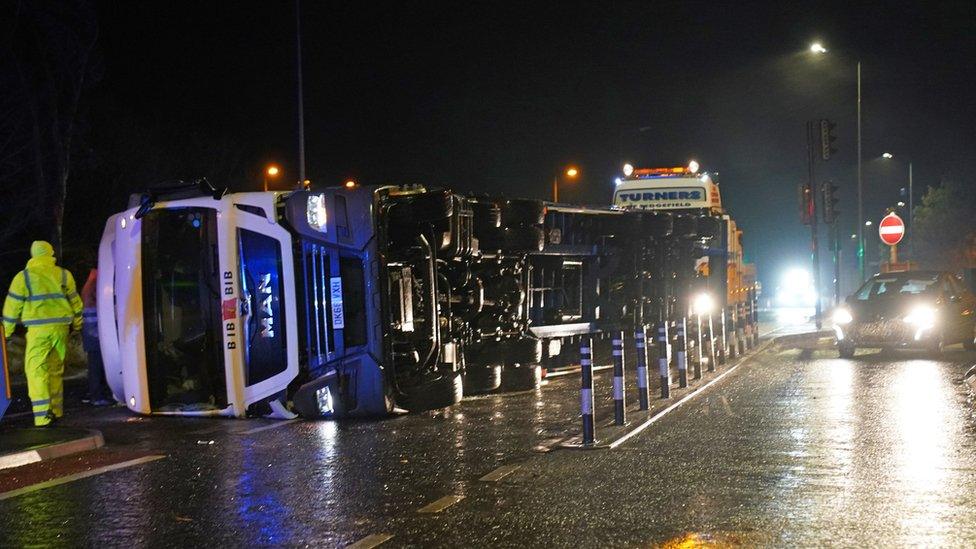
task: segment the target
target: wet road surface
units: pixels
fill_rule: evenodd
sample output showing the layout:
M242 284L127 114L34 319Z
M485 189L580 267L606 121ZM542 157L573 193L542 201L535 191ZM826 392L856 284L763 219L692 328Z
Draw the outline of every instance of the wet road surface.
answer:
M976 427L968 387L959 381L976 355L951 348L939 362L914 354L860 354L853 360L841 360L831 351L774 350L757 356L614 451L538 450L578 431L577 377L554 378L541 391L470 399L452 409L379 421L291 422L138 418L121 409L79 411L69 421L103 430L109 451L120 452L122 467L0 501L0 545L281 545L342 546L364 539L390 546L639 546L691 541L751 545L972 545L976 540Z

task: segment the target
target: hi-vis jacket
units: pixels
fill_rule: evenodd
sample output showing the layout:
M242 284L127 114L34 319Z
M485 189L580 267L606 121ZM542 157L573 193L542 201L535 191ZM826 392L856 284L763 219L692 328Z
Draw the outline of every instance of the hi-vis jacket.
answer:
M26 268L15 275L3 306L2 319L6 336L12 334L16 324L19 323L29 328L36 326L68 325L79 331L82 326L82 302L77 292L74 278L67 270L56 265L54 256L32 257L27 263Z

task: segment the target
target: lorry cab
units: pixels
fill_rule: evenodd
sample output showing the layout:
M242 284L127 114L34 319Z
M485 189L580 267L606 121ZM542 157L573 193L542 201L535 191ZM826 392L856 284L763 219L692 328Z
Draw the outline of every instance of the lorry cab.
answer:
M250 413L287 415L284 405L289 384L320 377L326 380L305 396L308 403L329 410L335 391L357 392L348 400L365 409L388 408L384 388L375 378L381 335L375 313L365 303L378 297L378 289L363 275L375 266L375 241L369 217L372 203L368 193L338 189L326 191L260 192L146 201L108 219L99 250L99 330L108 381L116 398L133 411L146 414L245 416Z

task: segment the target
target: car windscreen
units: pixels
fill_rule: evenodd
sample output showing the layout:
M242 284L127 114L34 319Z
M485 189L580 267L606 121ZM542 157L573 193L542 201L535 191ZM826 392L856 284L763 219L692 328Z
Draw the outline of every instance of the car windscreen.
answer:
M861 301L918 295L930 294L938 291L938 276L891 276L875 278L869 281L855 294L857 299Z

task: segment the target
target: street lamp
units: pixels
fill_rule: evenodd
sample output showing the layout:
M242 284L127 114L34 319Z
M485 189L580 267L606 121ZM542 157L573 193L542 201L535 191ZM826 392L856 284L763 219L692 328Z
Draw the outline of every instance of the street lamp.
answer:
M858 215L858 262L861 281L865 281L864 244L863 221L864 216L863 209L862 157L862 143L861 88L861 63L858 59L856 66L857 98L856 100L857 114L857 193ZM810 51L816 55L823 55L827 53L827 49L818 41L810 45Z
M580 172L576 167L570 166L564 170L564 174L567 179L573 179L577 178ZM559 173L554 175L553 184L553 202L558 202L559 179L560 175Z
M263 185L263 190L268 192L269 188L268 185L269 179L276 179L280 172L280 168L273 164L267 167L264 172Z

